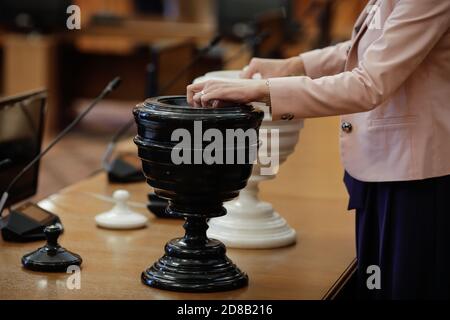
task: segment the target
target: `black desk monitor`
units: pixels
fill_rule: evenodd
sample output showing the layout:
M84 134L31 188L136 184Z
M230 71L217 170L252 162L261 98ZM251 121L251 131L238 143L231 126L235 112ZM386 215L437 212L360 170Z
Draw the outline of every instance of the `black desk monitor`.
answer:
M0 194L2 194L17 174L34 158L40 153L44 127L44 119L46 100L46 91L40 90L16 96L0 99ZM32 196L36 193L38 181L39 161L35 166L21 177L9 192L10 196L7 201L5 208L10 206Z

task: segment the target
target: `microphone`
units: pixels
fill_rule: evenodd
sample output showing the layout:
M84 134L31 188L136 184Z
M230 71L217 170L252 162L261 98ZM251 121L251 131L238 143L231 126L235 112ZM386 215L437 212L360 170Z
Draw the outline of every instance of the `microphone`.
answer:
M48 146L22 169L19 173L10 183L2 195L0 202L0 217L1 217L5 204L9 196L9 192L18 180L44 156L65 136L92 110L97 104L120 85L121 81L121 77L116 77L106 86L99 96L95 98L89 106L79 115L63 130L52 140Z
M102 99L108 94L115 90L120 85L122 81L120 77L116 77L112 80L111 80L109 84L108 84L104 90L101 95L104 94L104 95L100 100Z
M223 37L221 34L217 34L213 39L211 39L208 45L201 49L199 50L204 54L208 52L208 51L212 49L216 46L222 41Z
M134 124L135 121L133 117L117 131L113 136L110 141L102 158L102 166L105 171L108 172L108 178L110 182L116 182L125 183L146 181L140 169L120 159L116 159L111 162L110 160L118 141L123 137ZM223 35L219 34L212 38L206 46L200 49L191 62L183 68L169 81L158 91L158 94L163 94L177 82L179 78L197 64L200 59L218 45L223 39Z

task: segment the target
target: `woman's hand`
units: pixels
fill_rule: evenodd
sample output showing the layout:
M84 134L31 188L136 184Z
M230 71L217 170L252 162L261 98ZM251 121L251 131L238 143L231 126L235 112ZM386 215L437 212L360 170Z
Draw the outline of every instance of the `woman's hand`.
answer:
M303 61L300 57L294 57L287 59L267 59L253 58L247 67L245 67L241 74L241 78L250 79L256 74L260 74L263 79L274 77L299 76L304 74L305 72Z
M226 104L226 102L245 104L252 102L263 102L270 105L270 95L269 88L265 80L235 80L229 81L209 80L204 82L189 85L187 88L187 99L189 104L198 107L220 107Z

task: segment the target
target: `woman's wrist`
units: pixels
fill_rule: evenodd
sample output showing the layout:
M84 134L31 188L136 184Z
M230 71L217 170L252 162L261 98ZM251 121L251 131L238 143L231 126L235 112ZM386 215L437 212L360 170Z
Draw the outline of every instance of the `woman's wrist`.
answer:
M266 80L261 80L259 81L258 90L259 93L258 94L259 98L257 100L269 106L271 105L270 92L270 82L267 78Z
M287 59L287 68L288 72L287 72L289 76L301 76L305 74L305 71L303 59L300 57L293 57Z

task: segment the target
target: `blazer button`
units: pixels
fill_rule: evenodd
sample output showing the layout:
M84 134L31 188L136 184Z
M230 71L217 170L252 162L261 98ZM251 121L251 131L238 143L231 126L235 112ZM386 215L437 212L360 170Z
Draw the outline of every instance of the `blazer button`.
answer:
M347 122L342 122L341 127L342 131L347 132L345 133L349 133L351 132L353 128L351 123Z
M285 115L284 113L281 117L282 120L292 120L294 117L295 116L291 113L286 113Z

